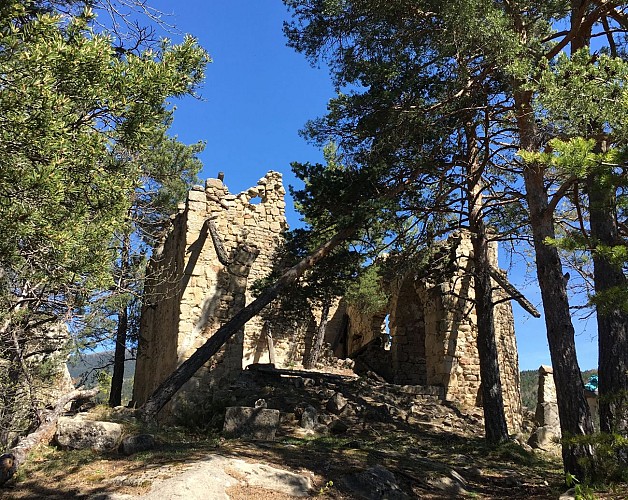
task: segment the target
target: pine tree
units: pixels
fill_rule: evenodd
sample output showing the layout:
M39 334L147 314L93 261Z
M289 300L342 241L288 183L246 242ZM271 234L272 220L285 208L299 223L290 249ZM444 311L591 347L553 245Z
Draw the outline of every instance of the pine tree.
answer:
M0 338L4 359L8 360L13 377L2 388L8 398L16 385L32 380L29 367L40 352L57 351L65 346L41 344L42 336L35 334L58 322L71 321L73 310L86 302L93 290L108 289L112 282L111 267L114 255L109 244L114 234L123 232L131 195L139 184L140 174L137 166L120 160L125 155L142 151L151 134L162 127L169 114L165 99L192 93L202 80L208 56L192 37L188 37L179 46L164 41L158 50L119 57L106 33L94 34L92 11L87 7L78 14L60 15L54 4L10 1L1 6L0 71L3 81L0 100L0 230L3 235L0 245ZM34 405L31 413L34 423L38 418L38 408ZM33 5L46 7L44 13L32 11Z

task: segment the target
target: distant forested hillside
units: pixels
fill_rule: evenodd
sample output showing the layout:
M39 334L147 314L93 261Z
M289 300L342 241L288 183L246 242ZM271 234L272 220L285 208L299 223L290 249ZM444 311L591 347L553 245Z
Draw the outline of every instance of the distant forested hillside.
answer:
M113 351L104 351L99 353L85 354L71 357L67 364L71 376L76 384L83 384L89 388L94 387L100 384L104 388L98 396L99 401L106 401L108 395L109 385L111 378L113 362ZM125 361L125 366L124 379L122 393L122 405L128 403L132 396L133 379L135 367L135 359Z
M522 405L533 411L535 410L537 401L538 385L538 370L526 370L521 372L521 389ZM585 383L587 383L591 375L597 374L597 369L590 370L582 371L582 376Z

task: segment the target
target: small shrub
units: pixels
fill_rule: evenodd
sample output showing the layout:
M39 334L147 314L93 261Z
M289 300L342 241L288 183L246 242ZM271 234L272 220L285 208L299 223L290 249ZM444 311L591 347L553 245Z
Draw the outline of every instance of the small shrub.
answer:
M568 472L566 475L565 481L568 487L574 487L574 496L576 500L595 500L594 490L589 486L585 484L580 484L579 480L573 475Z
M628 482L628 439L617 433L594 433L596 434L568 438L567 443L581 446L586 445L591 446L594 452L592 459L586 458L580 459L580 464L586 472L586 476L583 480L583 485L588 485L592 484L599 485L610 484L616 482Z

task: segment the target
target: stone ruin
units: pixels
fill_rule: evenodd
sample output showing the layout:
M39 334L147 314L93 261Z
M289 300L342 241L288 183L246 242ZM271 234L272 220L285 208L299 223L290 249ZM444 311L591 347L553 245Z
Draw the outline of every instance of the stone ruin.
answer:
M537 403L534 418L535 427L527 443L534 448L538 448L547 451L560 452L560 447L561 431L557 398L556 388L553 376L553 366L541 365L538 370L538 382ZM598 412L598 404L597 391L590 390L585 385L585 395L593 420L594 426L599 433L599 422L597 418Z
M207 180L205 187L194 186L172 220L171 229L151 259L145 288L146 300L142 312L134 387L133 403L141 406L161 382L252 298L251 285L271 271L286 226L284 190L281 174L270 171L253 187L239 194L231 194L220 178ZM472 249L469 234L458 232L434 252L435 259L449 258L446 275L431 281L411 272L388 283L391 299L386 309L374 314L366 314L341 298L332 308L324 339L337 357L354 359L358 370L373 372L391 384L436 386L442 398L468 408L481 406L479 361L476 344L477 320L473 304ZM278 367L291 367L300 364L310 347L320 312L314 309L310 313L310 320L296 325L270 325L261 317L253 318L179 391L166 411L172 411L181 405L229 386L230 382L249 364L270 361ZM494 317L506 414L510 432L516 433L522 425L518 360L511 304L507 293L496 285L498 300ZM497 269L497 248L495 244L491 250L491 264Z
M534 448L539 448L548 451L556 451L561 437L561 433L557 400L556 389L553 377L553 369L551 366L541 365L538 370L538 383L537 404L535 412L535 418L536 428L528 440L528 444Z

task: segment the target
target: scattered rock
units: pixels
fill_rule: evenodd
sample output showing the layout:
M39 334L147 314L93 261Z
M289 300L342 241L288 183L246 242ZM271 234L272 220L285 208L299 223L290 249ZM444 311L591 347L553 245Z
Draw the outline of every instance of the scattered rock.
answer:
M349 491L352 498L356 498L368 500L403 500L411 498L402 491L397 482L395 475L387 469L381 465L377 465L365 471L343 476L338 481L341 487Z
M63 448L70 449L91 449L99 451L107 451L116 449L119 445L122 434L122 426L117 423L89 420L79 415L72 417L60 417L57 424L57 428L55 438L56 443Z
M303 410L300 421L300 426L305 429L309 430L313 430L318 423L318 414L317 410L313 407L308 405Z
M458 468L468 477L477 480L483 476L483 471L479 468L476 466L471 465L473 466L462 467L464 468Z
M318 419L320 423L326 426L329 426L335 419L336 418L331 415L327 414L321 414Z
M328 427L330 432L333 434L341 434L347 432L347 431L349 427L343 420L339 419L336 419L331 422Z
M347 401L345 397L339 392L335 392L332 396L328 401L326 407L327 410L337 415L341 413L347 405Z
M231 437L239 437L247 439L264 440L274 441L279 422L280 414L279 410L271 409L234 406L226 408L223 432Z
M120 446L120 452L126 455L131 455L136 453L153 449L155 446L155 439L153 435L149 434L139 434L125 437Z
M451 498L456 498L468 494L461 482L454 478L446 476L435 476L430 478L425 482L432 488L440 491L448 497Z

